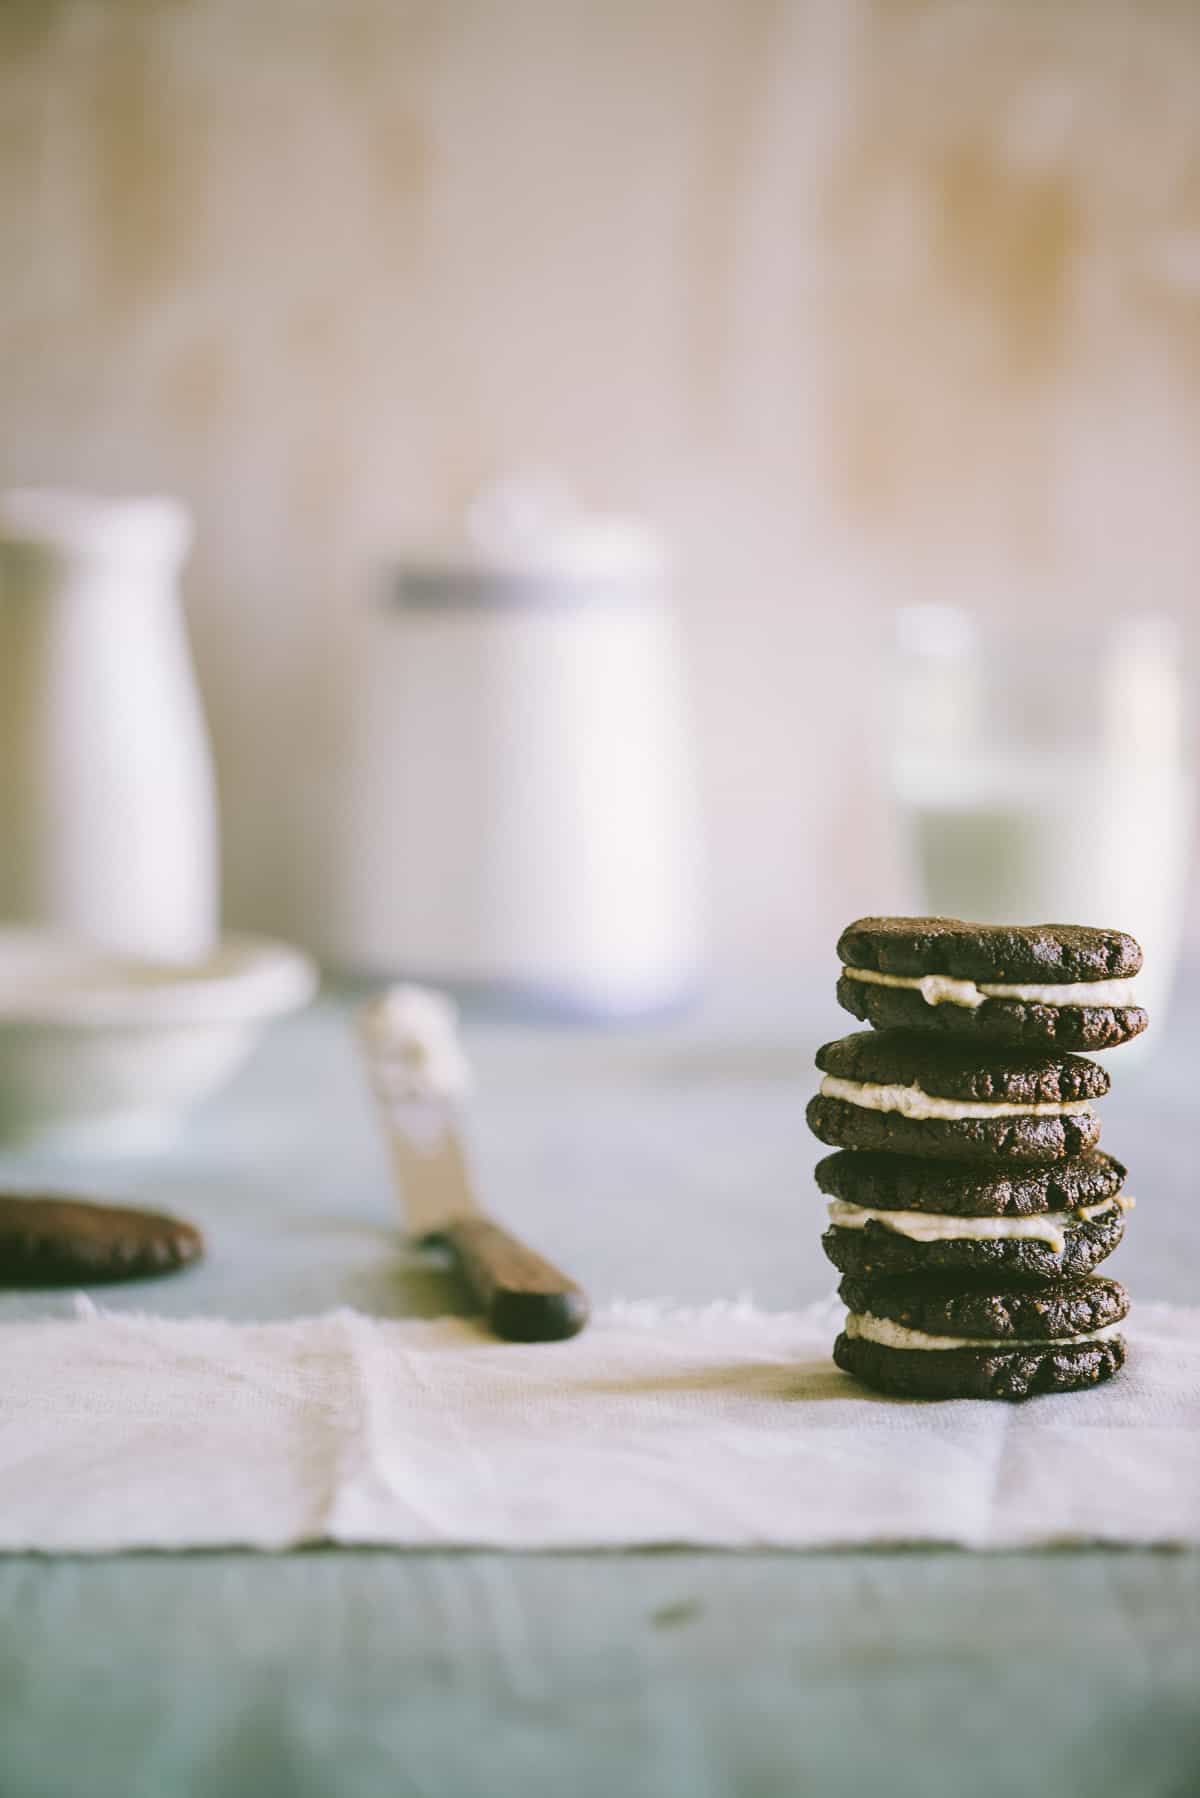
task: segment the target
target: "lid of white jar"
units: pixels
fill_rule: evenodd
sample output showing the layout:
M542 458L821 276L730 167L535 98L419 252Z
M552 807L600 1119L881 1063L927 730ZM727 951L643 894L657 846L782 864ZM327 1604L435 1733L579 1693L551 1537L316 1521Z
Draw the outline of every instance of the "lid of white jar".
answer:
M645 520L632 516L585 514L563 484L551 478L522 475L488 486L468 507L460 534L441 543L406 555L397 568L391 594L399 604L414 608L468 606L570 606L607 601L616 602L651 598L664 583L669 563L662 538Z
M102 558L177 561L184 557L192 540L192 518L183 503L165 494L124 497L105 496L68 488L26 487L0 490L0 541L27 547Z

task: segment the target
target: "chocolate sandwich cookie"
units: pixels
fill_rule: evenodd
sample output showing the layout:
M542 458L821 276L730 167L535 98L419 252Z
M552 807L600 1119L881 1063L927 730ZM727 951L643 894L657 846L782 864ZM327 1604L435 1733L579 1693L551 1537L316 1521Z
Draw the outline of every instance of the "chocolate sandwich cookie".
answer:
M1084 1276L1114 1252L1124 1237L1126 1201L1119 1196L1086 1206L1019 1217L967 1216L911 1210L864 1208L834 1198L829 1204L829 1227L821 1238L826 1256L841 1272L865 1279L880 1280L912 1275L955 1276L966 1283L995 1279L1020 1283Z
M878 1028L913 1028L982 1043L1003 1043L1091 1051L1124 1043L1147 1028L1147 1012L1137 1003L1134 980L1142 964L1142 951L1132 936L1120 931L1056 925L1010 926L975 925L952 918L862 918L846 928L837 945L844 966L837 988L838 1001L848 1012Z
M851 1314L870 1314L927 1334L1015 1340L1076 1337L1122 1321L1130 1310L1126 1289L1114 1278L1101 1275L1060 1280L1033 1287L1007 1287L993 1283L964 1287L959 1282L917 1277L879 1282L848 1275L839 1283L838 1294Z
M112 1282L173 1272L197 1260L203 1254L203 1237L193 1225L168 1215L62 1197L0 1195L0 1285L47 1286Z
M1109 1077L1095 1062L1065 1053L1034 1055L967 1044L914 1031L860 1032L821 1046L815 1061L825 1077L807 1109L808 1124L819 1139L831 1146L945 1160L1002 1160L1025 1164L1045 1164L1089 1153L1099 1141L1100 1124L1090 1102L1108 1091Z
M943 1162L879 1153L844 1151L825 1157L814 1170L817 1185L828 1197L871 1209L912 1210L963 1216L1020 1217L1093 1205L1121 1194L1127 1169L1116 1158L1098 1150L1079 1158L1038 1167Z
M878 1283L848 1277L839 1290L850 1311L833 1350L837 1365L879 1391L902 1397L1024 1399L1037 1394L1087 1388L1113 1376L1125 1362L1125 1344L1118 1327L1128 1312L1128 1297L1117 1281L1099 1278L1059 1281L1036 1289L1012 1289L1000 1283L968 1291L939 1281L897 1281Z

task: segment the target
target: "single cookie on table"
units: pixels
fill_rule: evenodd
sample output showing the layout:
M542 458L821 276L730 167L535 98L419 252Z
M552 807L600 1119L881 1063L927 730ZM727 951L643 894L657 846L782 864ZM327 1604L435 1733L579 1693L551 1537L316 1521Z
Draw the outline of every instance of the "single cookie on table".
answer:
M894 1396L921 1398L970 1398L1020 1400L1039 1394L1089 1388L1113 1376L1125 1362L1125 1343L1118 1329L1130 1306L1121 1284L1106 1277L1064 1280L1034 1289L1011 1288L1002 1283L968 1289L938 1280L870 1281L848 1276L838 1289L850 1313L833 1349L836 1364L871 1387Z
M107 1283L170 1273L195 1262L203 1253L203 1236L193 1225L169 1215L51 1195L0 1195L0 1285L43 1286Z
M1142 951L1134 939L1122 931L1050 924L1023 926L979 925L951 918L863 918L845 928L837 945L844 968L837 987L838 1001L847 1011L876 1028L914 1028L984 1043L1003 1043L1091 1051L1117 1046L1140 1034L1148 1024L1147 1012L1137 1003L1134 980L1142 965Z
M1044 1164L1088 1154L1099 1142L1100 1124L1090 1102L1108 1092L1109 1077L1097 1063L1066 1053L1036 1055L970 1044L911 1031L858 1032L820 1047L815 1062L825 1077L807 1109L808 1124L820 1140L834 1147L944 1160L1000 1160L1023 1164Z

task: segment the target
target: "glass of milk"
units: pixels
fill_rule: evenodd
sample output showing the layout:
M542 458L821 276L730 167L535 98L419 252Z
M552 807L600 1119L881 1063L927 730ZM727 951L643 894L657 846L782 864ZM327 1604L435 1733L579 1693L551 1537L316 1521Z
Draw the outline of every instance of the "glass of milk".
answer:
M924 912L987 922L1068 922L1129 930L1143 946L1146 964L1138 988L1155 1024L1161 1023L1179 954L1191 863L1193 781L1179 634L1172 619L1144 612L1064 626L1044 617L1027 626L944 607L912 607L897 614L891 776L912 882Z

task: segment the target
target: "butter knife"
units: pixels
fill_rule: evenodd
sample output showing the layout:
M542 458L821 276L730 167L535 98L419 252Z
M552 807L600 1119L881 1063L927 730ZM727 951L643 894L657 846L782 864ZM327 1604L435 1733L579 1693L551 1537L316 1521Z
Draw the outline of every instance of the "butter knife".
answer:
M444 1242L453 1253L464 1279L479 1301L492 1331L504 1339L523 1342L563 1340L580 1332L589 1317L589 1301L579 1285L486 1214L475 1196L462 1139L459 1107L470 1085L470 1072L458 1039L455 1007L441 992L405 985L391 990L359 1013L359 1039L389 1151L397 1194L411 1235L417 1240Z

